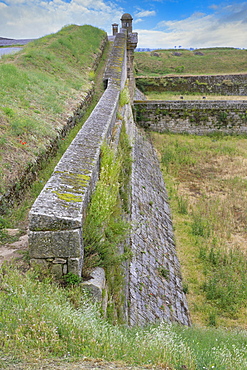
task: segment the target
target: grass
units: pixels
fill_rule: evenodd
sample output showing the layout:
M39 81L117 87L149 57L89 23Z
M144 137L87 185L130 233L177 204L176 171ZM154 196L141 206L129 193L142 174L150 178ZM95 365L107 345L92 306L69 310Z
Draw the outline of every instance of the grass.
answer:
M162 135L154 133L152 135L155 145L158 149L171 203L178 251L180 258L191 313L193 322L202 325L209 325L246 328L247 280L246 274L247 264L247 253L245 240L247 236L247 185L245 176L247 165L246 137L217 135L203 136L166 134Z
M4 194L10 186L16 182L19 175L27 165L34 163L37 157L43 153L50 144L61 132L68 116L92 86L92 75L95 59L99 52L100 45L105 37L105 32L91 26L69 26L64 28L58 33L47 36L29 43L17 54L3 56L0 61L0 83L1 87L0 96L0 135L1 139L0 156L0 168L3 175L0 178L0 194Z
M242 331L229 332L225 330L189 328L184 328L180 326L165 324L143 328L128 328L124 326L114 326L101 318L99 309L96 305L91 303L90 298L76 285L65 289L51 282L52 277L36 270L29 270L25 275L14 266L2 266L0 273L0 330L1 334L0 347L0 360L1 368L9 368L9 366L28 362L35 362L39 359L47 358L70 362L86 358L99 358L109 361L118 361L131 365L150 365L166 367L167 365L171 369L218 369L223 370L230 369L241 370L245 368L247 364L246 350L247 340L246 332Z
M88 208L83 232L85 245L84 250L85 253L84 258L83 273L84 277L90 276L91 269L97 266L101 266L105 268L108 291L108 300L107 315L110 321L118 323L123 321L124 314L123 310L124 302L124 275L123 262L129 259L131 255L128 247L126 241L130 226L126 216L129 208L129 203L128 196L129 192L126 186L129 182L129 178L131 173L130 158L131 151L124 125L123 125L120 137L119 147L117 153L108 145L104 144L102 147L100 174L95 190Z
M210 48L206 49L200 49L192 51L186 50L157 50L154 56L154 52L135 52L135 69L138 76L153 76L171 74L190 74L194 75L232 73L242 73L247 71L246 55L247 51L245 50L240 50L232 48ZM174 55L178 53L181 55Z
M67 135L58 142L56 155L52 155L41 164L41 168L37 174L37 178L30 187L23 198L19 203L8 209L4 215L0 217L0 244L5 242L9 237L5 234L3 229L7 227L13 228L17 227L24 230L26 229L28 220L28 213L35 199L36 199L43 187L50 177L56 165L88 117L97 103L104 90L102 79L102 77L109 50L109 44L105 49L105 50L98 68L95 74L94 82L95 92L91 103L85 112L82 119L73 127Z

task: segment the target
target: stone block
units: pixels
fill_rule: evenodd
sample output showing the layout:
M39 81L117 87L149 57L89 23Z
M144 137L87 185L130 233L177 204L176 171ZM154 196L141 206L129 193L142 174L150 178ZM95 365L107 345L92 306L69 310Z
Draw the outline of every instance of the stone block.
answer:
M61 264L53 264L51 267L51 272L57 279L61 279L63 276L63 265Z
M50 258L54 257L59 258L79 258L83 256L83 244L82 240L81 229L74 229L76 230L58 231L29 231L29 244L30 254L31 258Z
M47 260L45 259L40 259L32 258L31 257L30 262L31 267L39 266L40 268L47 269L49 266L49 264Z
M98 302L101 302L103 297L103 291L105 290L106 284L105 276L105 272L103 268L97 267L91 273L91 279L82 283L82 288L86 288L92 295L93 299Z
M68 261L68 272L71 273L72 273L81 277L82 273L83 260L83 256L82 256L78 258L69 258Z

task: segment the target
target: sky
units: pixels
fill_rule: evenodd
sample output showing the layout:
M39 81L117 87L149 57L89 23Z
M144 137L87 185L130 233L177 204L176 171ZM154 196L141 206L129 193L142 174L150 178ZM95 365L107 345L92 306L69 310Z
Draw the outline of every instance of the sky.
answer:
M138 32L138 48L192 48L225 47L247 48L247 2L239 1L197 0L180 1L176 0L138 0L132 1L120 0L0 0L0 37L20 39L31 38L38 38L58 31L64 26L72 24L82 25L89 24L104 30L110 35L112 31L112 22L121 25L121 15L129 12L133 18L133 32Z

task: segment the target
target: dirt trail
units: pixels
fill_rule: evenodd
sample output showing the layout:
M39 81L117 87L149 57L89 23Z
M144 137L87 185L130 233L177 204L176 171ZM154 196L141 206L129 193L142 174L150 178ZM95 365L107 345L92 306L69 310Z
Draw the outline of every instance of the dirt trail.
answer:
M3 262L12 260L11 259L20 257L22 252L23 252L28 249L28 236L27 234L23 235L18 238L18 234L20 234L20 230L18 229L5 229L6 234L11 238L12 237L14 238L16 235L16 241L3 244L0 244L0 266L1 266Z

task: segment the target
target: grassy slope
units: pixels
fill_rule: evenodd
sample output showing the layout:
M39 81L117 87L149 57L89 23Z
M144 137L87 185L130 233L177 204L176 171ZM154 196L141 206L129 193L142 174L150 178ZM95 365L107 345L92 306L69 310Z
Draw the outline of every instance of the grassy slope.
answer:
M190 74L194 75L207 74L238 73L247 72L247 50L242 50L227 48L213 48L211 49L202 49L193 51L185 50L157 50L156 53L160 56L153 56L153 52L139 52L135 53L135 65L137 76L150 76L172 74ZM179 53L182 55L178 56L174 55L174 53ZM199 52L204 55L195 55Z
M0 195L5 192L9 185L15 183L26 165L35 161L36 157L41 154L62 129L66 119L81 99L91 87L93 75L92 67L100 46L106 35L105 32L91 26L67 26L58 33L44 37L25 46L23 50L14 55L3 57L0 61L0 175Z

